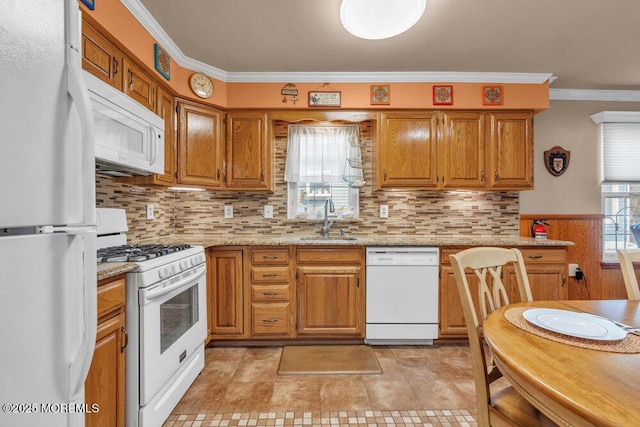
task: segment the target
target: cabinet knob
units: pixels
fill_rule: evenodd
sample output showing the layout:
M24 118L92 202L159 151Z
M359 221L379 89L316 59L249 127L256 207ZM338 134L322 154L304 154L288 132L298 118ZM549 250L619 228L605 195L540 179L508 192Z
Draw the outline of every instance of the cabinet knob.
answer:
M278 319L263 319L263 322L266 323L277 323L278 321Z
M113 76L117 75L119 71L119 63L116 57L114 57L113 60Z

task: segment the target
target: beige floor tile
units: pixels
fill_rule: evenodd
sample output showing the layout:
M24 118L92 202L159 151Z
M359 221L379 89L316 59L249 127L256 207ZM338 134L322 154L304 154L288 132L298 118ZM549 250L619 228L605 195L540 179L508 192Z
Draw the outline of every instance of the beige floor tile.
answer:
M420 404L420 408L425 409L443 408L454 409L458 409L467 408L475 406L475 401L471 399L471 396L464 394L457 388L453 382L447 380L437 379L433 379L429 381L422 381L413 379L408 381Z
M218 410L221 412L240 412L265 411L269 411L274 386L273 382L264 383L258 382L251 383L237 382L231 382L228 386L224 397L221 402Z
M349 376L349 378L334 380L327 380L322 383L320 393L321 411L344 411L351 410L355 411L360 410L370 409L371 406L364 380L359 376Z
M372 407L378 410L411 410L420 408L420 404L408 382L405 380L400 381L370 381L366 382L366 387Z
M287 411L321 411L320 398L321 382L304 382L276 381L274 387L270 405L270 411L282 412Z
M274 382L277 378L277 372L279 361L278 359L268 358L245 358L240 363L234 376L232 382Z

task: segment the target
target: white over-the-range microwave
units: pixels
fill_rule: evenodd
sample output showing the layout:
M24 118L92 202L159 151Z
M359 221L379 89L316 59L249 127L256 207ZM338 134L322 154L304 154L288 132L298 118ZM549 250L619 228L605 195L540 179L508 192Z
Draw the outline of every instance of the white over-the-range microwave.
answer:
M96 171L102 173L114 176L164 174L164 120L133 99L94 76L85 71L84 75L89 91L95 123L95 137Z

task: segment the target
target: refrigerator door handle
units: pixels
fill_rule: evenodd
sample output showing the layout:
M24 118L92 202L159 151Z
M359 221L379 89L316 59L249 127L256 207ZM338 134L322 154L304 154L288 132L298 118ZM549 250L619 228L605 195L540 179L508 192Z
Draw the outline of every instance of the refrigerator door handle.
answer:
M77 44L80 38L72 30L66 35L72 40L67 40L66 57L66 62L68 86L68 92L79 113L82 131L82 138L80 142L80 147L82 151L82 171L83 177L82 181L83 191L83 219L82 224L89 225L95 225L95 126L88 89L82 73L81 58ZM67 28L73 28L80 25L79 11L77 2L73 0L66 0L65 5Z
M97 331L97 265L94 254L96 253L96 230L90 227L83 228L79 227L74 229L68 226L67 233L82 238L84 243L83 264L83 329L81 342L78 351L69 368L70 374L70 401L80 399L84 390L84 383L91 365L95 346Z

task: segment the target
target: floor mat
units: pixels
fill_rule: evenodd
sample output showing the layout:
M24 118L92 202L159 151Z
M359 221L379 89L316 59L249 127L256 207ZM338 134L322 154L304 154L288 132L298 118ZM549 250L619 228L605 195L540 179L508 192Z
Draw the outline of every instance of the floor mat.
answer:
M282 352L278 373L282 375L305 374L381 374L382 370L372 348L364 345L320 345L316 346L284 346Z

